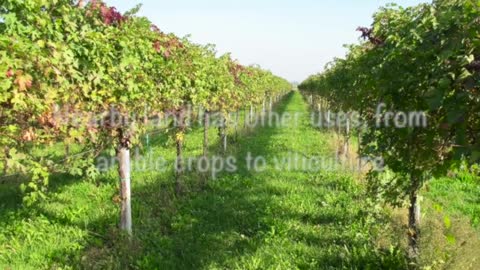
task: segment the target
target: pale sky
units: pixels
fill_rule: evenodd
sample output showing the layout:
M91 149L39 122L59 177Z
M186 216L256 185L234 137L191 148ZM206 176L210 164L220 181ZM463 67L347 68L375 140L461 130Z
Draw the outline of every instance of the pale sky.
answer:
M139 3L143 4L139 14L147 17L163 31L183 37L189 35L193 42L203 44L215 44L219 53L229 52L244 65L257 64L288 80L300 82L310 75L321 71L326 63L337 57L343 57L346 51L342 45L358 42L360 33L355 31L358 26L369 26L372 22L372 15L381 6L393 1L402 6L409 6L428 1L428 0L267 0L130 0L105 0L108 4L123 12L132 8Z

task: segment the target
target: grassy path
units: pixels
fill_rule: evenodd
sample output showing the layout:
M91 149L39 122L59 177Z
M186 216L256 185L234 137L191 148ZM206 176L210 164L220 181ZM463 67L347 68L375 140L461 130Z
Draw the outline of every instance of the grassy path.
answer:
M114 173L92 183L78 179L56 179L63 184L53 187L53 197L32 209L19 207L19 198L9 197L10 204L0 205L0 269L8 265L16 269L74 269L78 268L93 269L354 269L401 268L402 258L393 251L382 252L374 245L379 225L370 221L368 210L362 191L349 174L341 171L310 172L293 169L289 171L276 169L274 160L297 155L301 157L333 156L328 141L332 139L332 134L321 132L311 127L307 105L299 93L291 93L276 107L277 113L301 114L297 124L291 120L287 125L260 127L250 134L240 137L231 147L231 154L238 159L238 170L233 173L223 173L216 179L212 179L204 190L195 189L197 179L193 176L186 185L189 192L181 198L174 198L171 173L141 172L133 174L133 205L135 238L131 242L118 240L119 236L115 229L118 214L115 199L117 181ZM188 134L186 154L192 156L200 155L202 134L200 130ZM254 157L262 156L267 160L267 165L261 173L249 169L244 159L249 153ZM163 155L173 158L173 150L161 137L152 143L158 145L151 150L154 155ZM12 190L0 190L0 194L12 194ZM11 206L13 200L18 206Z
M273 162L275 158L289 157L296 154L309 157L319 155L327 158L332 152L327 143L331 135L322 133L310 126L308 109L300 94L296 93L291 95L277 108L277 112L301 115L297 124L292 120L286 126L262 127L249 136L244 137L238 142L236 155L240 163L250 152L253 157L260 156L265 157L268 165L262 173L248 170L246 163L240 164L238 172L224 175L210 184L209 190L182 203L172 221L169 235L152 240L152 245L159 244L158 249L149 251L147 262L159 269L337 269L365 268L368 264L380 266L382 262L394 258L379 254L372 245L373 228L367 224L363 200L360 189L347 174L339 172L311 172L278 170ZM395 266L398 262L392 262L391 266Z

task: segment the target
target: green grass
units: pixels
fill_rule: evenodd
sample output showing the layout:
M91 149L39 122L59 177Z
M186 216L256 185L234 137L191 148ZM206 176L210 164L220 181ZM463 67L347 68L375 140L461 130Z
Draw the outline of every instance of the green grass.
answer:
M126 239L116 228L119 213L115 198L118 192L116 173L112 171L93 181L61 175L53 176L48 199L29 208L22 206L18 183L0 184L0 268L25 269L270 269L406 269L404 254L393 247L384 251L375 244L383 223L371 218L383 213L370 207L362 186L353 181L353 176L344 170L309 172L299 170L279 171L271 163L275 157L285 157L295 153L305 157L319 156L330 157L333 151L329 142L333 137L330 133L321 132L310 126L307 106L299 93L291 93L275 108L279 112L303 112L299 126L263 127L242 134L230 144L229 154L239 158L239 169L233 173L222 173L217 179L210 179L206 187L200 188L201 176L190 172L184 179L184 194L178 197L174 195L173 171L169 170L164 172L134 172L132 177L134 236L131 240ZM158 135L152 139L151 156L163 156L171 162L175 158L172 143L166 135ZM186 156L200 156L202 151L202 130L197 128L188 133L186 140ZM244 160L248 152L256 156L263 156L270 162L262 173L248 170ZM211 151L219 149L216 129L211 129Z
M422 211L423 221L421 227L421 234L420 245L422 252L420 260L421 264L431 266L431 269L478 269L478 251L480 248L480 228L479 224L480 214L480 186L477 178L470 174L461 173L456 176L433 179L427 186L422 194L424 198Z
M429 186L429 190L426 194L427 197L435 203L437 208L451 215L462 215L468 218L473 226L478 229L480 228L480 182L471 179L453 178L442 178L433 180Z

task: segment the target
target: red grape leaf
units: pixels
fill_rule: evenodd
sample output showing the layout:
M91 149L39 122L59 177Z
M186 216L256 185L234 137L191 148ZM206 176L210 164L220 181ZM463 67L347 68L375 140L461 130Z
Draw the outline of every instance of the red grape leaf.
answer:
M25 91L32 86L32 77L29 75L24 75L22 71L18 71L17 74L16 78L14 82L16 84L19 86L19 90L21 91Z

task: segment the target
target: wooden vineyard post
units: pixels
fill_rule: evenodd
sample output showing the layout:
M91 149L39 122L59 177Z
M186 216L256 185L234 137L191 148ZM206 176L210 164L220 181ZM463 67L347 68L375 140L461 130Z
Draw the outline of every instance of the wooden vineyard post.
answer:
M344 151L345 159L348 160L350 156L349 153L350 135L350 118L348 115L346 122L346 132L344 146Z
M327 113L326 122L327 120L327 129L331 129L331 119L330 110L328 110Z
M132 235L132 225L131 202L131 179L130 152L130 141L128 137L124 136L123 132L120 128L119 133L120 143L119 147L117 151L118 165L118 170L120 178L120 194L121 202L120 225L120 229L124 231L129 235Z
M176 112L177 122L178 127L177 128L177 132L175 137L176 147L176 151L175 174L175 180L176 180L175 184L176 194L180 195L182 191L182 186L181 179L184 170L183 165L183 145L185 133L186 126L185 121L185 113L183 109L181 109Z
M209 142L208 138L208 134L210 123L209 124L210 120L209 113L208 111L205 111L203 117L204 132L203 149L203 157L204 155L205 159L208 158L208 146Z
M247 126L248 117L247 108L244 108L244 118L243 122L244 124L244 128L247 128L248 124Z
M235 141L238 137L238 129L239 119L239 115L240 111L237 111L235 115Z
M176 141L176 165L175 172L176 180L175 184L176 190L177 195L181 193L181 178L183 171L183 152L182 154L183 146L183 140L177 138Z
M227 129L226 131L227 125L227 120L224 114L222 114L221 124L219 128L219 132L222 148L222 154L225 155L227 150Z
M201 163L202 168L204 168L208 167L208 162L209 164L208 157L209 138L210 120L210 113L208 110L204 110L202 117L201 123L203 124L203 159L201 159L202 165ZM201 185L204 186L206 185L208 180L208 176L207 171L205 171L203 176L201 179Z
M250 105L249 121L249 127L252 128L253 121L254 115L254 109L253 105Z
M420 179L418 176L412 175L410 179L412 184L412 186L409 197L410 202L409 211L409 223L408 221L409 227L409 256L411 260L416 261L418 257L419 253L419 248L418 241L420 237L420 232L421 212L420 203L418 197L418 192L420 185Z
M362 154L362 135L363 137L364 124L362 123L357 127L358 133L358 143L357 150L359 158L361 158ZM362 113L360 110L360 115L362 115Z
M197 119L197 123L202 123L203 117L204 119L204 114L206 111L207 110L202 108L204 107L200 106L199 105L197 117L196 121Z

